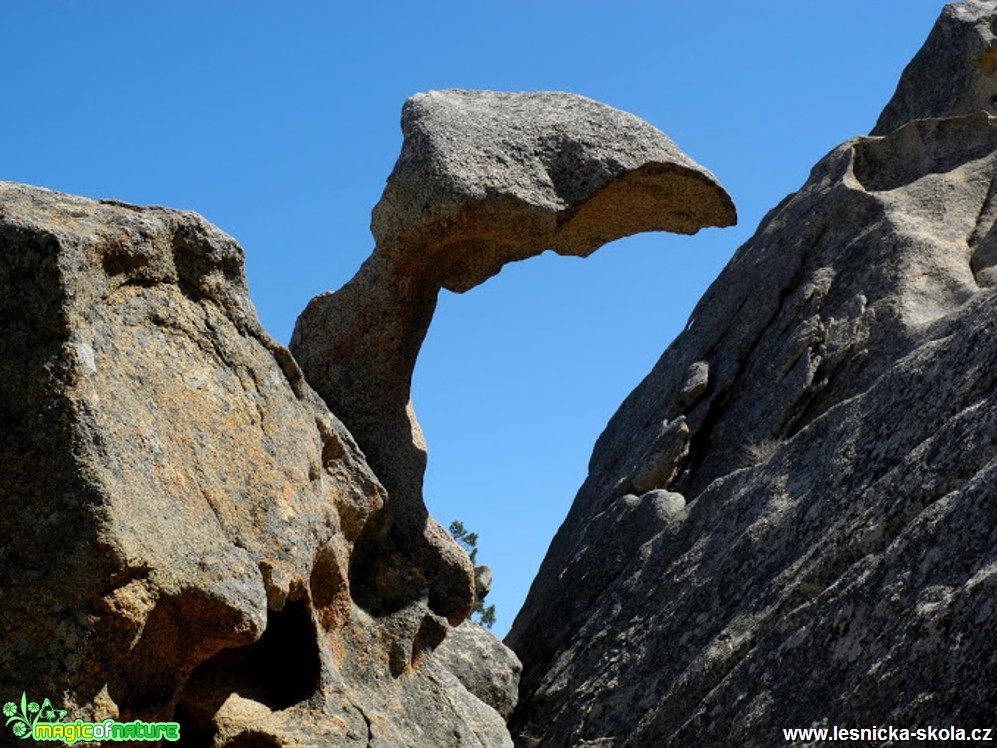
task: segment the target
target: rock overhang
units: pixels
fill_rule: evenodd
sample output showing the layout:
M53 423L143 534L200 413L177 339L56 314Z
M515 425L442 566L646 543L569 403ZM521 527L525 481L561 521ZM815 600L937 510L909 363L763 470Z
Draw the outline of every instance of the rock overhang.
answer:
M547 248L566 255L586 256L609 241L649 230L691 234L706 226L729 226L737 222L734 204L711 172L696 163L665 134L640 118L583 96L553 91L515 93L451 89L417 94L407 100L402 111L403 146L383 194L372 212L371 230L379 253L397 264L400 272L431 275L434 284L460 293L486 280L506 262L530 257Z

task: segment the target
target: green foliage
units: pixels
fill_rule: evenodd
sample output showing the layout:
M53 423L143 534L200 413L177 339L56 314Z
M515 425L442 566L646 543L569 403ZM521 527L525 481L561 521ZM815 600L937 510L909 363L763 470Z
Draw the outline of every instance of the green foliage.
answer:
M467 553L472 563L476 565L476 561L478 534L467 531L462 522L458 520L453 520L449 527L449 531L452 536Z
M472 616L475 612L478 616L477 622L486 628L491 629L495 622L495 608L494 604L485 606L481 600L476 600L475 607L472 612Z
M489 629L495 624L495 605L484 605L483 598L488 591L478 592L484 588L481 578L488 567L477 564L477 548L478 534L467 530L461 521L453 520L449 527L449 531L452 536L468 555L474 568L475 578L475 599L471 614L472 620Z

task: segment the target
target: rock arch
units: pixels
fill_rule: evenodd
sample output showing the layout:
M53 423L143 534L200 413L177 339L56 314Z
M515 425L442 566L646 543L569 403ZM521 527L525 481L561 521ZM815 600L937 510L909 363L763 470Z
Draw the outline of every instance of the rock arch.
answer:
M402 108L402 151L371 219L376 248L354 277L339 290L316 296L298 318L290 346L307 379L351 431L389 494L381 514L366 526L351 563L351 589L359 604L379 615L396 615L418 600L426 601L431 612L455 625L470 612L474 576L465 556L429 516L421 498L426 449L410 400L411 379L418 353L431 321L440 288L462 293L498 273L503 265L551 250L564 255L586 256L611 240L649 230L691 234L706 226L730 226L737 220L732 201L713 175L682 152L668 137L641 119L584 97L560 92L508 93L450 90L413 95ZM424 625L413 610L412 631Z

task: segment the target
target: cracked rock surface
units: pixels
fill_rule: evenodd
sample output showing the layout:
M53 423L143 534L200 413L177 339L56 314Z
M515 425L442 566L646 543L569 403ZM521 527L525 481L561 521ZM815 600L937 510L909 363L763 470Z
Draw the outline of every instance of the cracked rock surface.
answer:
M978 42L997 26L997 3L969 2L946 7L928 43L906 72L873 137L854 137L821 159L802 188L771 211L697 305L685 329L616 413L595 446L587 477L553 543L507 641L523 661L521 698L511 724L519 746L773 745L785 726L944 724L987 727L997 699L997 511L997 373L995 268L997 120L986 112L997 89L997 66L981 69ZM966 79L988 96L968 102L953 82Z

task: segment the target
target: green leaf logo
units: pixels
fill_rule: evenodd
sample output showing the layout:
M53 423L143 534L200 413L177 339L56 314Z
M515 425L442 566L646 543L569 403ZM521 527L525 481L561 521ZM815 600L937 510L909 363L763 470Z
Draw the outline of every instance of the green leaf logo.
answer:
M56 709L47 697L40 705L36 701L27 702L26 693L23 692L19 704L13 701L6 702L3 706L3 715L7 717L6 725L10 726L13 722L12 731L19 738L26 739L32 734L35 723L41 719L49 722L62 720L66 714L66 710Z

